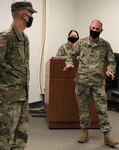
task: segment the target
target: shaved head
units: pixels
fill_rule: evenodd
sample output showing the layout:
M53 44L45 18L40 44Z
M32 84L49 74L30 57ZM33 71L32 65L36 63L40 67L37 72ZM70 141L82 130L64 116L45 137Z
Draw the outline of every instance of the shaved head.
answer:
M102 28L103 25L101 21L99 20L93 20L90 25L89 28L94 31L98 31L96 32L101 31L101 33L103 29Z
M90 23L92 24L95 23L100 24L101 28L102 28L103 25L101 21L99 20L94 20Z

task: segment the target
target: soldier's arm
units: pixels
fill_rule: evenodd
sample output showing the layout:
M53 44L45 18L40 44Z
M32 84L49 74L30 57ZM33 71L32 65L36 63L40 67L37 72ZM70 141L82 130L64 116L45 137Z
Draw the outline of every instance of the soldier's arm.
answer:
M109 43L107 43L107 53L106 57L107 67L106 75L111 77L112 79L113 80L115 76L114 75L116 70L116 66L115 57L112 49Z
M6 53L6 48L7 50L6 46L7 48L7 42L6 38L2 35L1 34L0 32L0 63L3 61Z
M80 42L78 42L71 48L73 49L69 52L65 63L66 63L66 65L63 70L66 71L64 70L68 70L74 68L74 64L77 57L78 55L79 57L80 51Z
M58 51L56 55L57 56L65 56L65 49L63 45L58 49Z

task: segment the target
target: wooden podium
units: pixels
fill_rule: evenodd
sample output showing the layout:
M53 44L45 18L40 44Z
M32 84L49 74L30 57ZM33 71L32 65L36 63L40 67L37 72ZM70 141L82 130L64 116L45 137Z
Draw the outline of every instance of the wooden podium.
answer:
M78 64L78 62L76 62L75 66L72 70L64 71L63 70L64 66L65 68L65 57L64 59L62 58L55 57L50 59L49 59L46 64L45 83L45 103L46 117L49 129L50 128L80 128L79 121L79 114L77 102L75 94L75 85L74 78L77 70ZM89 107L90 112L90 116L91 120L90 128L99 128L98 122L98 118L94 108L94 106L92 98L91 97L90 109Z

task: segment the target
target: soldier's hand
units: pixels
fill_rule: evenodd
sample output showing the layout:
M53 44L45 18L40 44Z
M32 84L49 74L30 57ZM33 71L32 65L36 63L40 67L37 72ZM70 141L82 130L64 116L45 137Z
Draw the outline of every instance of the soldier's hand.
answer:
M69 64L65 66L63 70L64 71L69 70L75 67L73 66L75 65Z
M113 73L109 71L107 71L106 74L109 78L110 76L113 81L115 77Z

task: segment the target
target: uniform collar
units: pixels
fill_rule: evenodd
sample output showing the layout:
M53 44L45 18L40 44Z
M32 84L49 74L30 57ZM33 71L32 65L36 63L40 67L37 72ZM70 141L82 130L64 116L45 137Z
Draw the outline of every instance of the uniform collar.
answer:
M102 39L99 37L98 41L96 42L91 41L90 37L91 36L87 37L86 43L88 46L92 46L93 44L93 47L98 45L101 44Z
M20 41L24 41L24 33L22 31L22 33L18 31L18 30L14 24L11 25L11 26L16 35L19 40Z

